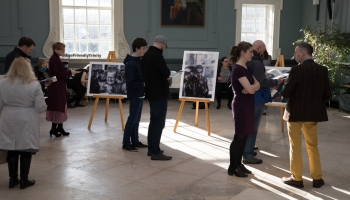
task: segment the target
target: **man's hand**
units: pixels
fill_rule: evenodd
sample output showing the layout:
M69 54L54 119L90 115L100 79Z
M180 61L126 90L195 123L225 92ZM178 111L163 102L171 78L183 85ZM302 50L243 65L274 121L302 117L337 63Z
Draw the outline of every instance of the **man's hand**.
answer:
M278 85L282 83L283 83L283 78L281 76L278 80Z

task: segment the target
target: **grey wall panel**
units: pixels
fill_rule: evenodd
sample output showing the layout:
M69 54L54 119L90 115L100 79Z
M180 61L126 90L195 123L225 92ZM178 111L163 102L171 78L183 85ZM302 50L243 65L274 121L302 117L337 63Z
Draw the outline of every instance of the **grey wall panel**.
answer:
M0 52L5 51L9 48L12 49L13 47L11 46L17 45L18 39L15 37L19 37L21 34L21 30L19 26L19 7L18 0L2 0L0 3L1 20L0 25L0 42L1 46L0 48Z
M0 1L0 37L5 37L11 36L11 20L8 19L12 19L11 18L10 0L4 0Z

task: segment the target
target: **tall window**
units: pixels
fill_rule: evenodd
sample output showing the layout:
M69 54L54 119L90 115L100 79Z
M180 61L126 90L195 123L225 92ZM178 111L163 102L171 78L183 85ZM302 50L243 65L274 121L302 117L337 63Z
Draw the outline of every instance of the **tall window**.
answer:
M66 54L99 54L103 57L106 57L108 53L113 47L113 0L61 0L61 10L60 8L61 16L61 40L66 46Z
M268 52L272 57L272 58L276 58L280 53L279 43L280 23L280 11L282 10L283 0L235 0L235 9L237 10L236 33L236 43L239 43L241 41L253 42L256 40L262 40L266 44L266 48Z

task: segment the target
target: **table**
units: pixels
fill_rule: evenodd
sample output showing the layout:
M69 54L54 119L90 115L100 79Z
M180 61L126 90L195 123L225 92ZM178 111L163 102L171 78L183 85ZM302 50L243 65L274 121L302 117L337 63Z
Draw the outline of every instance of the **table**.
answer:
M281 132L284 132L284 122L283 117L285 108L287 103L281 102L269 102L271 103L266 103L265 106L278 107L280 107L280 114L281 114L280 118L281 128Z

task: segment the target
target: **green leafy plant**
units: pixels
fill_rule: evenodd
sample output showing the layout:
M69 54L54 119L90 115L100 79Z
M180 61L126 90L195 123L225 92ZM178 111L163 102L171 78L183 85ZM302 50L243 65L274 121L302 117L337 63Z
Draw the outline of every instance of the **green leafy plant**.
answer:
M336 72L340 70L345 72L346 68L347 56L350 56L350 33L344 32L335 25L331 26L327 26L324 28L320 26L314 28L310 26L300 30L304 33L304 37L299 39L292 44L294 45L303 42L308 43L313 46L314 50L313 59L314 57L315 62L328 67L331 82L334 83L335 79Z

